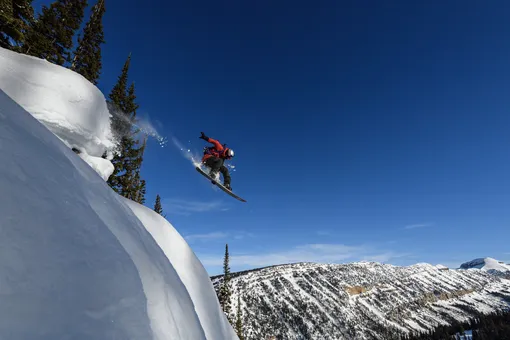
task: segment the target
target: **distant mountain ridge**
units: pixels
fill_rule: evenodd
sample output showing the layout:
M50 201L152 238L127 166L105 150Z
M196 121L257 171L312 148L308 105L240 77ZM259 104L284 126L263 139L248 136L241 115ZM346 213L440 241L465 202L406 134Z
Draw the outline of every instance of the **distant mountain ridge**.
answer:
M466 269L479 269L487 271L492 270L500 271L504 273L509 272L510 274L510 264L507 264L502 261L499 261L489 257L484 258L478 258L468 262L462 264L459 268Z
M488 312L510 308L510 280L503 276L494 274L494 261L501 266L508 266L493 259L485 258L482 263L479 258L468 262L458 269L450 269L441 265L435 266L423 263L402 267L372 262L341 264L296 263L249 270L232 274L233 310L237 309L237 296L240 294L246 340L263 339L271 335L278 339L319 339L323 340L344 339L399 339L400 335L423 331L458 320L464 320L477 311ZM222 276L211 277L216 290L222 281Z

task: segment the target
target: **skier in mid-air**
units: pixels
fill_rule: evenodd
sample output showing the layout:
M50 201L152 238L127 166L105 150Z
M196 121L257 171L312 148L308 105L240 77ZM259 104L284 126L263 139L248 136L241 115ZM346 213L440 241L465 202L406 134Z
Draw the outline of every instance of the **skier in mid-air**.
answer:
M209 174L212 178L216 178L219 171L223 176L223 186L232 192L231 184L230 186L231 178L228 169L224 164L224 161L231 159L234 155L234 151L231 149L226 147L226 143L222 145L219 141L208 137L202 132L199 138L213 144L213 147L204 147L204 155L202 159L202 163L211 169Z

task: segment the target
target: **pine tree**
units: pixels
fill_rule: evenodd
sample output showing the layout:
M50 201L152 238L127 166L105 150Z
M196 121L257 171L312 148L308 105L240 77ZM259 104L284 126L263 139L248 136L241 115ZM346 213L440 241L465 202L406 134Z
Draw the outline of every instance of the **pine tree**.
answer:
M112 189L120 194L124 183L121 174L125 171L122 157L124 154L132 145L130 145L132 141L129 137L130 134L132 118L126 113L124 109L126 105L128 72L129 70L131 58L131 53L127 58L117 82L109 95L109 110L112 115L112 120L111 125L113 133L118 142L118 149L112 160L114 166L114 170L107 182Z
M100 45L105 42L104 37L102 21L102 18L105 12L105 0L99 0L92 9L91 16L83 31L83 38L78 38L78 46L76 50L71 69L79 73L95 85L99 78L102 65L101 60L101 49Z
M140 172L147 140L145 139L140 147L138 147L139 141L134 138L139 131L133 128L136 121L136 111L139 106L136 102L135 87L133 82L127 90L126 89L128 78L128 74L131 58L130 54L123 67L122 72L117 82L109 96L109 107L112 114L112 129L114 134L118 141L118 149L112 160L114 166L114 170L107 183L119 194L129 199L143 204L145 201L146 181L141 179Z
M133 162L134 155L136 152L136 141L130 136L121 136L119 143L119 147L116 151L112 160L111 161L114 166L114 170L107 182L116 192L125 197L136 201L136 192L135 187L139 188L140 184L139 172L138 175Z
M135 121L136 115L136 111L139 107L139 106L136 102L135 88L135 84L131 82L130 88L129 86L125 105L124 109L124 111L132 114L133 123ZM135 133L136 133L140 131L136 131Z
M131 188L131 190L127 193L126 197L132 200L141 204L145 204L145 196L146 190L145 188L146 184L145 180L141 180L140 177L140 171L136 171L134 177L134 179L130 182Z
M223 275L223 280L222 284L220 288L219 296L220 304L230 323L232 323L230 313L231 315L231 301L230 276L229 257L228 244L226 244L225 250L223 270L224 274Z
M132 200L141 204L145 203L146 184L145 180L142 180L140 174L140 170L143 160L143 156L146 146L147 139L145 138L142 145L139 149L134 148L128 151L128 159L125 159L126 165L125 164L127 182L124 188L125 192L124 196Z
M27 31L34 20L34 11L32 5L32 0L0 0L0 47L11 49L16 49L24 42Z
M235 326L237 335L238 335L239 340L244 340L243 334L242 317L241 305L240 294L238 296L237 310L236 317L236 324Z
M84 11L87 6L87 0L57 0L48 7L43 5L42 12L34 23L27 32L25 42L21 51L30 55L45 59L55 64L62 65L66 62L70 62L71 49L73 45L73 39L75 32L81 25L84 15Z
M123 111L124 115L127 95L127 88L128 74L129 70L131 61L131 54L129 54L127 59L124 64L120 75L116 84L113 88L109 96L110 101L116 105L118 110ZM120 119L120 115L117 114L113 117L118 124L113 126L114 132L123 134L127 133L126 129L122 129L126 123L124 119ZM129 123L126 124L129 125Z
M157 194L154 207L154 211L161 215L162 215L163 211L161 203L161 199L159 195L160 194Z
M143 161L143 158L147 143L147 137L145 136L142 143L141 147L137 149L135 147L132 151L132 163L133 171L135 171L137 180L134 182L131 189L136 197L136 201L142 204L145 202L146 185L146 181L140 178L140 174ZM136 110L140 107L136 103L135 86L133 82L128 89L127 105L128 112L133 112L133 119L136 123ZM141 130L139 129L134 130L134 135L138 134Z
M144 204L146 200L145 198L146 192L146 180L141 179L139 189L138 196L138 200L137 200L140 204Z

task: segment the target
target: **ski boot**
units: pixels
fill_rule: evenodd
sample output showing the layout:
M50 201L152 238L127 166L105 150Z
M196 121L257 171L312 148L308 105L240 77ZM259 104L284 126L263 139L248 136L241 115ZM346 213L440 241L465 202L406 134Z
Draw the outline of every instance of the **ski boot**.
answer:
M211 183L216 184L216 180L218 177L219 172L217 171L215 171L211 170L208 175L212 178Z

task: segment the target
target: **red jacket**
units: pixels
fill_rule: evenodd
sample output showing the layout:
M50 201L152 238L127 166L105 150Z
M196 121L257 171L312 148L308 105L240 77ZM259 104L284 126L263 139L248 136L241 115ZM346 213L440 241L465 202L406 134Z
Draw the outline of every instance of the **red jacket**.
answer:
M226 153L228 149L228 148L224 147L220 142L211 138L210 137L207 141L215 146L211 147L210 147L205 150L203 158L202 157L202 162L204 162L209 158L213 156L218 158L227 159Z

